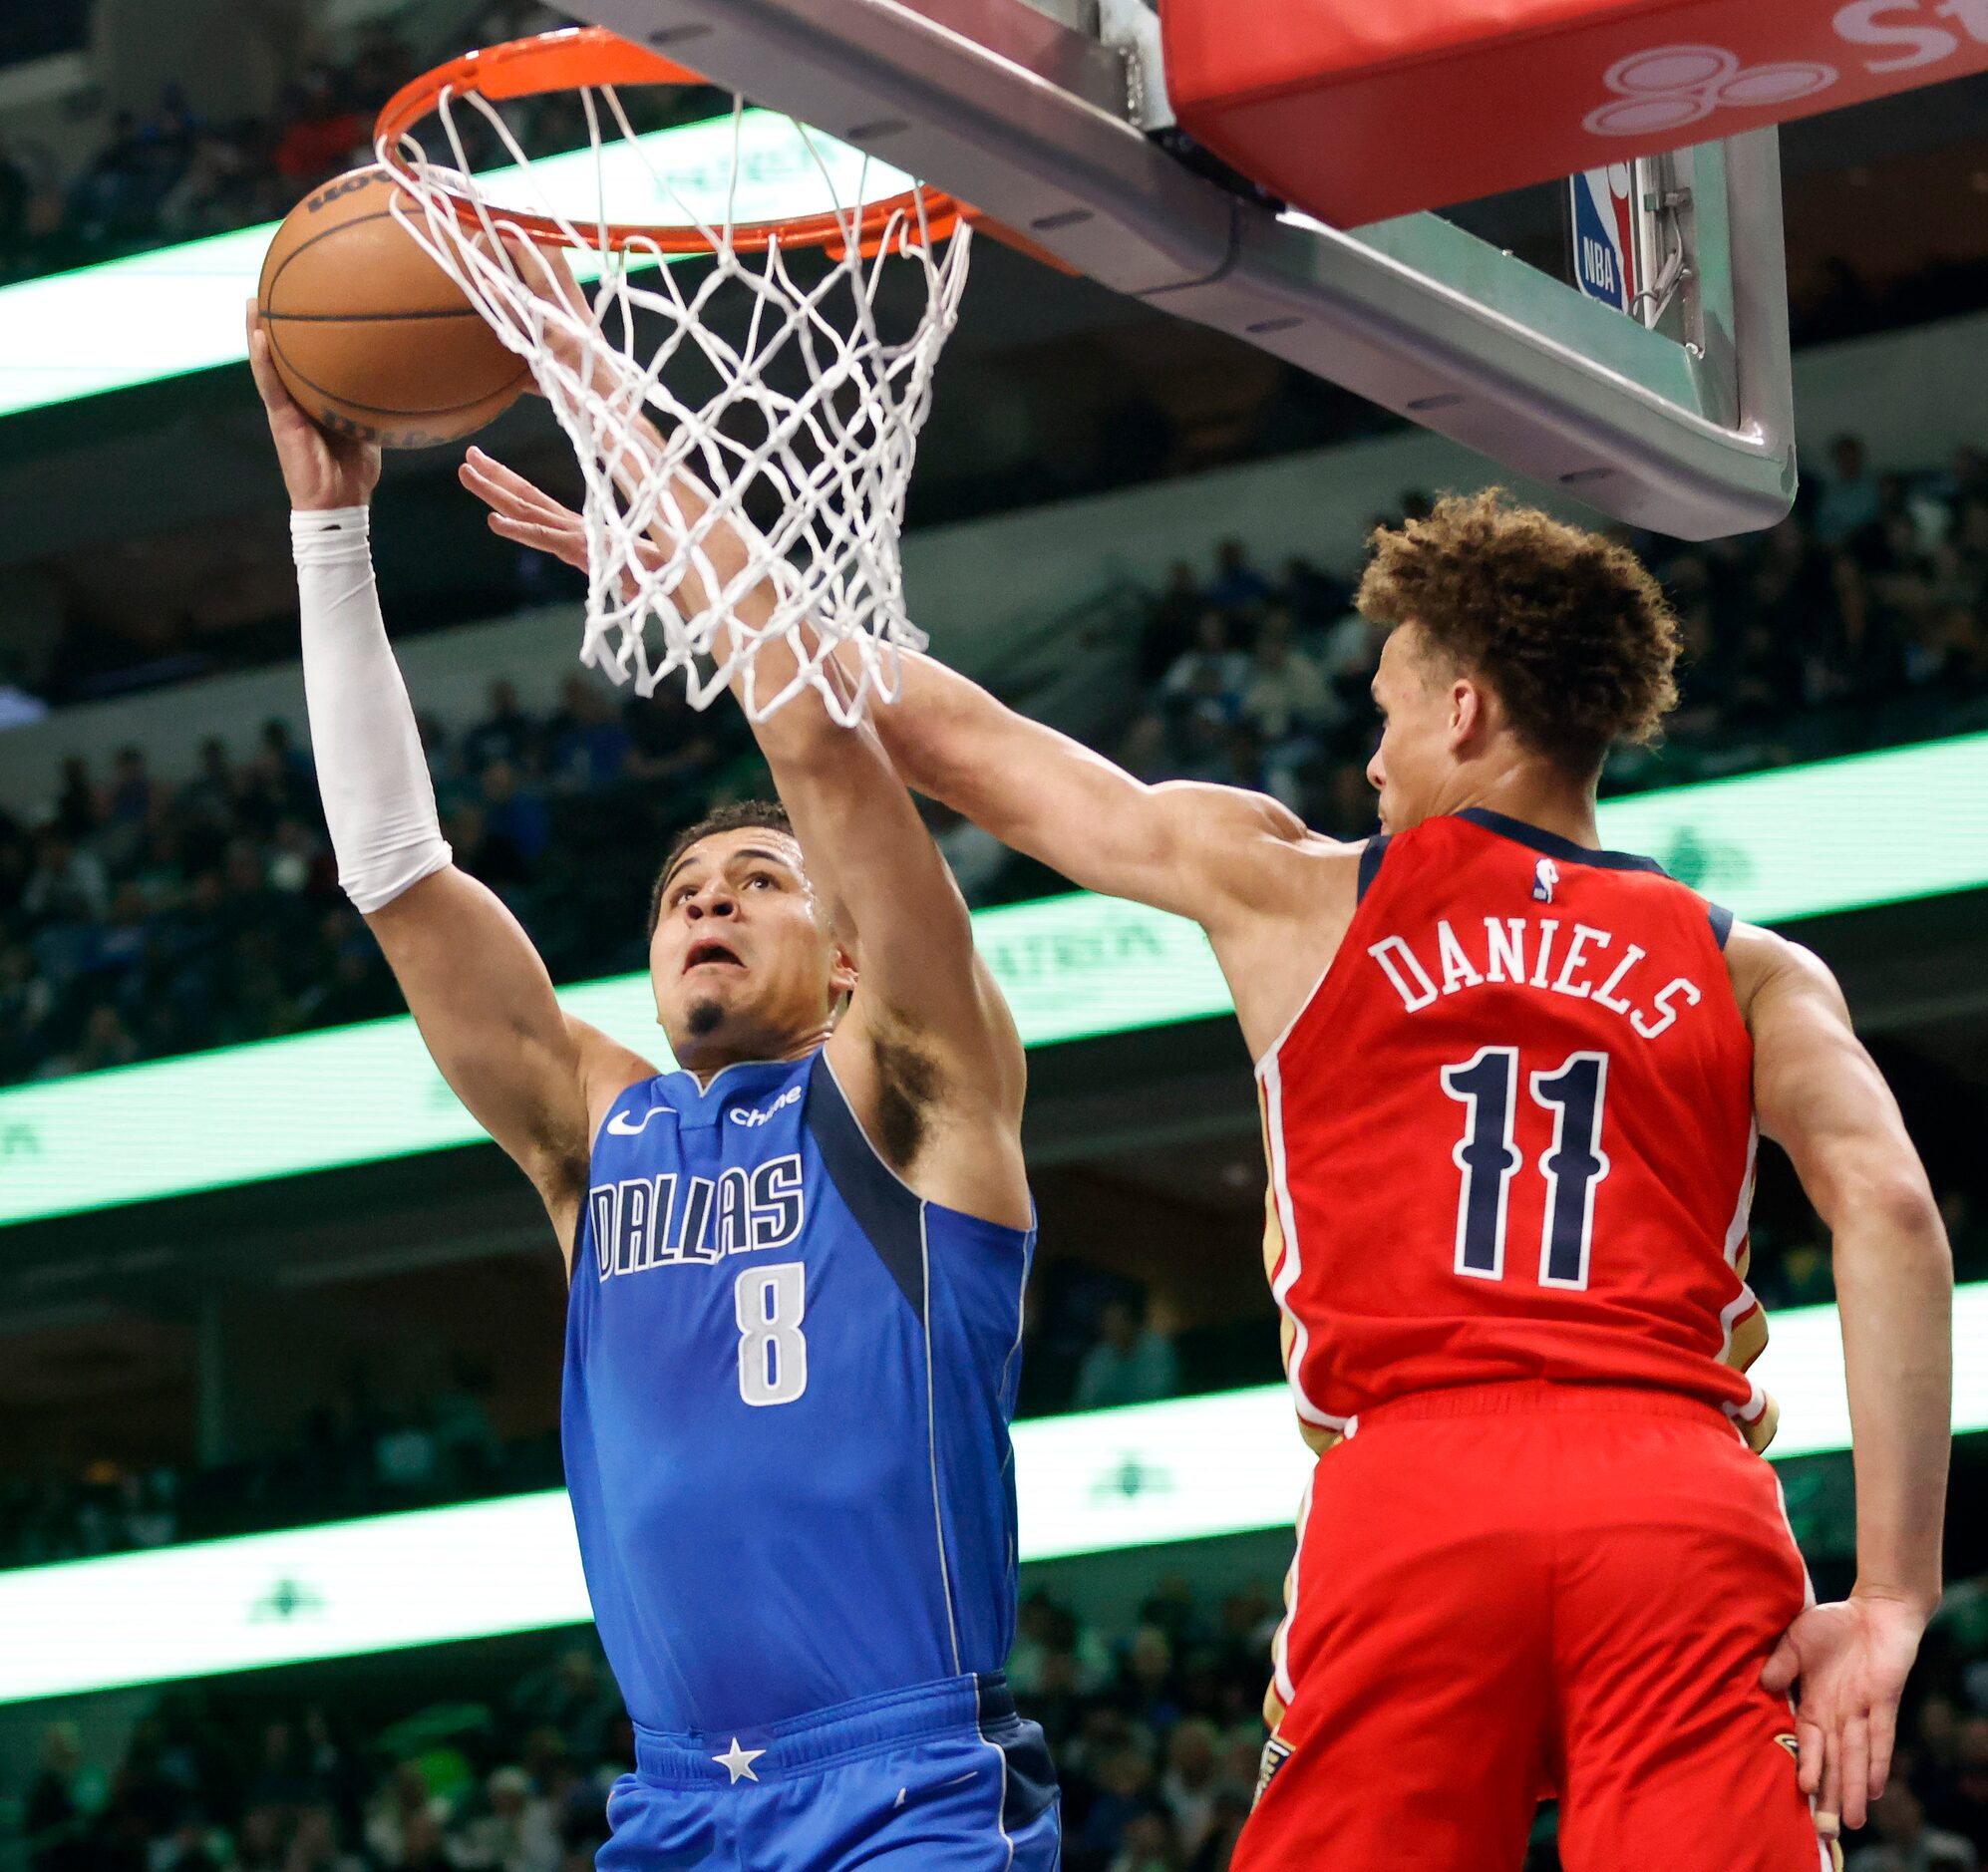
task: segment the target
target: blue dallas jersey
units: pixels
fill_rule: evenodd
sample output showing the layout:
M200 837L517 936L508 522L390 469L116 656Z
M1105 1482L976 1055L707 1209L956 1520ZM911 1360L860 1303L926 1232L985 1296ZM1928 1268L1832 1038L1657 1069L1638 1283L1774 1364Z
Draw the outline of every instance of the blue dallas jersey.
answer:
M820 1052L805 1061L730 1066L704 1091L688 1073L660 1076L621 1092L596 1138L569 1303L562 1416L566 1474L597 1628L632 1718L650 1730L732 1730L874 1695L1001 1668L1014 1636L1017 1520L1008 1429L1019 1376L1021 1303L1035 1237L920 1201L873 1152Z

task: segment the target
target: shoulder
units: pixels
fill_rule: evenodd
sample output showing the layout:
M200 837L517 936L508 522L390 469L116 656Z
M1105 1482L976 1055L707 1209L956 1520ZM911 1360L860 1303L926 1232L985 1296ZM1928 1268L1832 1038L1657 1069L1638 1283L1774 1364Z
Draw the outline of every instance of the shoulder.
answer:
M1723 951L1736 1000L1750 1023L1759 1007L1786 994L1808 992L1837 999L1841 993L1828 966L1813 951L1767 928L1734 920Z
M1218 915L1223 907L1246 913L1302 908L1302 900L1341 870L1350 878L1358 868L1360 845L1345 843L1311 829L1293 809L1270 794L1210 782L1174 780L1155 783L1152 793L1161 804L1183 858L1191 859L1212 885L1211 908Z
M631 1087L659 1077L658 1069L652 1062L590 1024L567 1015L566 1024L576 1052L586 1113L585 1136L569 1141L570 1171L583 1184L591 1157L593 1141L617 1099Z

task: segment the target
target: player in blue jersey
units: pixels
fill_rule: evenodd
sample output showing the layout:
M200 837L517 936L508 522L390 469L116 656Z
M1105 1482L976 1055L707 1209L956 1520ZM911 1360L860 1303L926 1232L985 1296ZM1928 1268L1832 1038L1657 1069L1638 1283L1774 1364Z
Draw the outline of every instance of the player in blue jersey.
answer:
M650 975L677 1071L667 1072L561 1010L533 945L497 896L451 863L409 704L380 616L366 536L379 451L319 433L283 392L251 316L251 358L291 499L312 741L341 882L379 939L443 1076L539 1190L570 1271L562 1424L568 1481L596 1622L635 1727L637 1764L610 1795L606 1871L827 1872L845 1866L940 1872L1048 1872L1059 1860L1056 1791L1039 1728L1019 1719L1000 1672L1015 1626L1016 1522L1009 1434L1034 1222L1019 1139L1024 1056L949 872L872 737L836 728L811 691L758 731L785 806L735 806L684 833L658 872L650 914ZM504 473L477 457L470 477Z

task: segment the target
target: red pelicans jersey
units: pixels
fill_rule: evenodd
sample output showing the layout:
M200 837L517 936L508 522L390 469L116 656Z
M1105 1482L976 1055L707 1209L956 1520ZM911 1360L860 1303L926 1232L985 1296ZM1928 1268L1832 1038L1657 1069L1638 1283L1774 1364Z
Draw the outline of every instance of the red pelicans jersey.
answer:
M1362 858L1360 902L1340 951L1308 1003L1258 1066L1270 1174L1266 1259L1284 1323L1287 1371L1308 1436L1321 1446L1361 1411L1402 1395L1509 1379L1596 1381L1663 1388L1721 1404L1758 1445L1770 1428L1767 1399L1744 1373L1767 1339L1764 1318L1745 1281L1755 1147L1751 1044L1721 954L1732 919L1643 857L1586 848L1481 808L1371 842Z

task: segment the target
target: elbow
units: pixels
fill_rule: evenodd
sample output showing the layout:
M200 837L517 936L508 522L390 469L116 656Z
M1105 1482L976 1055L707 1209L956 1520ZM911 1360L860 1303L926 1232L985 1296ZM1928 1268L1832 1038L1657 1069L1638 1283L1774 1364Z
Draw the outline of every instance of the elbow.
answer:
M1889 1260L1907 1257L1925 1273L1952 1283L1952 1263L1944 1219L1924 1175L1901 1171L1869 1177L1856 1192L1846 1215L1834 1228L1839 1241L1856 1235L1887 1244ZM1844 1228L1844 1221L1861 1225Z
M944 753L947 738L935 728L930 707L905 708L897 702L872 708L869 719L880 745L903 780L917 790L944 801L947 787L952 782Z
M1930 1188L1923 1177L1898 1177L1872 1193L1872 1200L1889 1233L1950 1258L1944 1220Z

